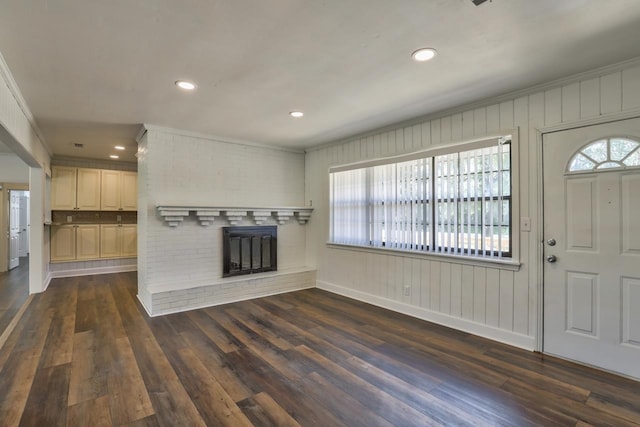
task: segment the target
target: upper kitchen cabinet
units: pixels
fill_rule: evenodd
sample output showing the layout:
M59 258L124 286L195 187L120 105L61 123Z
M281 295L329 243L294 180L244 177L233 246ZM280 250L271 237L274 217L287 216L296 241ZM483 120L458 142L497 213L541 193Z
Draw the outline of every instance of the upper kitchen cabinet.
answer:
M100 170L83 168L52 166L52 187L51 210L87 210L92 211L100 209L100 193L101 181Z
M137 173L127 171L101 170L101 198L100 209L104 211L133 211L137 210Z

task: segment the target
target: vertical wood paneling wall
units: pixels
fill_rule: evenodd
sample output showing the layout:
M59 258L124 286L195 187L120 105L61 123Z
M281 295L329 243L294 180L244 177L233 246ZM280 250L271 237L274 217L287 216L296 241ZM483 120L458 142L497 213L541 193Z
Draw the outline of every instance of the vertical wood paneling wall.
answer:
M450 115L434 115L429 118L361 137L347 140L309 150L306 156L306 199L313 202L315 210L308 231L307 264L317 266L317 283L319 287L429 320L533 350L537 331L539 271L541 261L536 240L542 226L539 216L540 166L538 137L540 130L563 124L585 125L590 120L607 120L640 113L640 59L582 74L508 97L501 97L500 101L458 110ZM336 165L415 151L438 145L453 143L484 136L496 130L519 129L519 189L520 216L532 218L532 231L519 233L521 268L517 271L488 266L470 265L461 261L330 247L326 245L329 234L329 190L328 167ZM407 284L412 291L406 296L403 291ZM514 224L519 223L519 218L514 218Z

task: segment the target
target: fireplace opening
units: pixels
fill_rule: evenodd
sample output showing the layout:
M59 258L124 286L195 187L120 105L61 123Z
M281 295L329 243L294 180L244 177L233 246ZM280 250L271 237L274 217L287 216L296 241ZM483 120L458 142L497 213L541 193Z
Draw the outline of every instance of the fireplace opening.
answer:
M277 226L261 226L257 227L223 227L223 277L228 277L247 274L271 271L277 271Z

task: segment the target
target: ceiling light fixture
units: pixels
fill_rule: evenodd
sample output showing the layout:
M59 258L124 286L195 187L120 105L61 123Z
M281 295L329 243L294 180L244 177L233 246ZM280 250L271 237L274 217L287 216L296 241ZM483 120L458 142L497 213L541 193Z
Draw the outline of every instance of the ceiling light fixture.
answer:
M125 147L124 146L120 146L118 145L114 147L117 150L121 150L119 151L125 150Z
M191 91L195 89L196 85L192 82L184 80L179 80L175 82L175 85L184 90Z
M304 116L304 113L300 111L292 111L288 114L293 117L295 118L299 118Z
M117 155L110 155L109 157L113 159L119 159L119 156Z
M431 48L422 48L417 50L412 53L412 58L416 61L420 62L424 62L428 61L432 59L436 56L437 52L435 49Z

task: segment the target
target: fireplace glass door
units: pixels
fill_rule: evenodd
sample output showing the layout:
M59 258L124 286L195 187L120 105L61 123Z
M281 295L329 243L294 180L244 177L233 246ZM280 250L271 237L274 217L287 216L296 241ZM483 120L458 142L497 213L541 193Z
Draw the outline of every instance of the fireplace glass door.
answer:
M260 227L227 227L223 228L223 277L228 277L238 275L270 271L276 270L277 256L277 226L262 226Z

